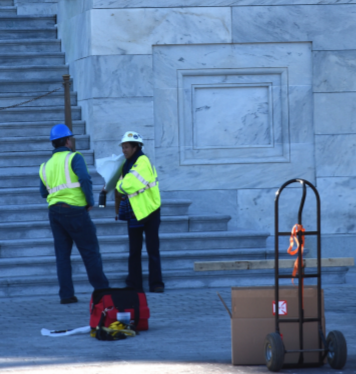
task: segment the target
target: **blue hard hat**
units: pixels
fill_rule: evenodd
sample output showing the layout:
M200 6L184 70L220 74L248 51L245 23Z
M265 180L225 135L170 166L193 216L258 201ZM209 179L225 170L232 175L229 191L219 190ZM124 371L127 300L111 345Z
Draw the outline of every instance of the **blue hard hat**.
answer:
M56 125L51 128L50 139L51 141L62 138L67 137L73 136L73 135L69 128L64 124L58 124Z

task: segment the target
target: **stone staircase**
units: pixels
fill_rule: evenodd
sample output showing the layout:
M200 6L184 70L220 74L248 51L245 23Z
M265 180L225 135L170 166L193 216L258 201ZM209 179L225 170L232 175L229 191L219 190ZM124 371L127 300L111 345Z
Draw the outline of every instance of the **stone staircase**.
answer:
M40 164L50 157L52 148L49 139L50 127L64 121L63 93L62 89L50 95L21 106L0 111L0 297L22 295L57 294L58 289L52 236L48 221L46 202L40 197L38 169ZM194 261L254 259L272 258L273 250L266 248L266 240L270 233L255 232L228 231L227 226L230 216L216 215L193 216L189 214L190 200L164 200L162 206L161 251L163 274L167 289L273 283L273 271L255 272L194 273L193 268ZM0 107L9 106L38 96L62 86L62 74L68 74L68 68L65 64L65 55L61 51L60 41L56 39L55 16L16 16L16 9L10 0L0 0ZM127 270L128 244L126 223L114 221L114 202L110 201L106 209L94 208L91 214L97 228L105 270L112 286L123 286ZM81 119L81 109L77 105L76 92L71 92L73 126L77 147L84 156L92 176L96 197L103 184L101 177L94 171L94 152L90 148L90 137L85 132L85 124ZM77 293L91 291L80 255L74 249L72 258L73 274ZM332 282L340 283L344 281L346 269L340 269L329 276ZM143 254L145 274L147 279L147 254Z

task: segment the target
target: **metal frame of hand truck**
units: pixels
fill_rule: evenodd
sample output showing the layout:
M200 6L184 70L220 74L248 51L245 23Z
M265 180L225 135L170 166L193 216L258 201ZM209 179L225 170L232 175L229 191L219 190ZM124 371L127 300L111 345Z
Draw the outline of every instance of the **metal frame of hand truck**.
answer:
M328 347L322 327L321 285L321 243L320 204L320 197L318 192L314 186L309 182L303 179L292 179L283 184L277 192L275 200L275 302L276 306L275 321L275 332L280 334L279 323L299 323L299 350L285 350L285 353L299 353L299 359L297 364L284 364L284 367L317 367L323 365L325 359L328 352ZM279 269L279 237L284 236L290 236L291 232L279 232L279 198L283 190L293 183L301 183L303 191L298 213L298 224L302 225L302 214L307 193L306 184L312 189L316 197L317 209L317 215L316 220L317 227L316 231L306 231L303 233L299 230L297 234L299 243L302 243L302 236L317 236L317 268L316 272L305 274L302 262L302 252L298 250L298 271L297 275L293 277L298 279L298 318L280 319L278 311L279 299L279 279L292 278L291 275L284 274L280 274ZM317 318L305 318L302 299L303 295L302 290L303 280L306 278L317 278ZM319 349L304 349L303 342L303 324L317 321L319 334ZM304 352L319 352L319 361L315 363L304 363Z

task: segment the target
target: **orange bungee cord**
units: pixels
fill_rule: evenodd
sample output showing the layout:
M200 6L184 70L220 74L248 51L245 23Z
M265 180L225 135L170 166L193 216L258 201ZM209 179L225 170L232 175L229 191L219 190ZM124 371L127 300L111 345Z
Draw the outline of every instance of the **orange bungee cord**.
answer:
M303 266L304 268L303 255L305 241L305 237L304 234L305 230L301 224L295 224L292 229L291 232L290 241L290 245L287 251L288 254L293 255L298 254L299 251L301 251L302 268ZM297 258L294 264L294 266L292 274L293 277L297 275L298 271L298 258ZM302 278L302 285L301 283L302 290L303 310L304 308L304 281ZM299 243L298 236L298 232L302 232L301 243ZM293 251L294 242L295 241L297 248ZM294 278L292 278L292 282L294 285Z

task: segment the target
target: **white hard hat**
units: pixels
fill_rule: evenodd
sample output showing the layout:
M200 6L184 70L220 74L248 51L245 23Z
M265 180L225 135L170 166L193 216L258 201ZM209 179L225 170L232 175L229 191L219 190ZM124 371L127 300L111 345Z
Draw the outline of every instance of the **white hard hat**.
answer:
M127 131L123 136L119 144L121 146L122 143L129 142L134 142L141 143L142 145L144 144L143 139L139 133L132 131Z

